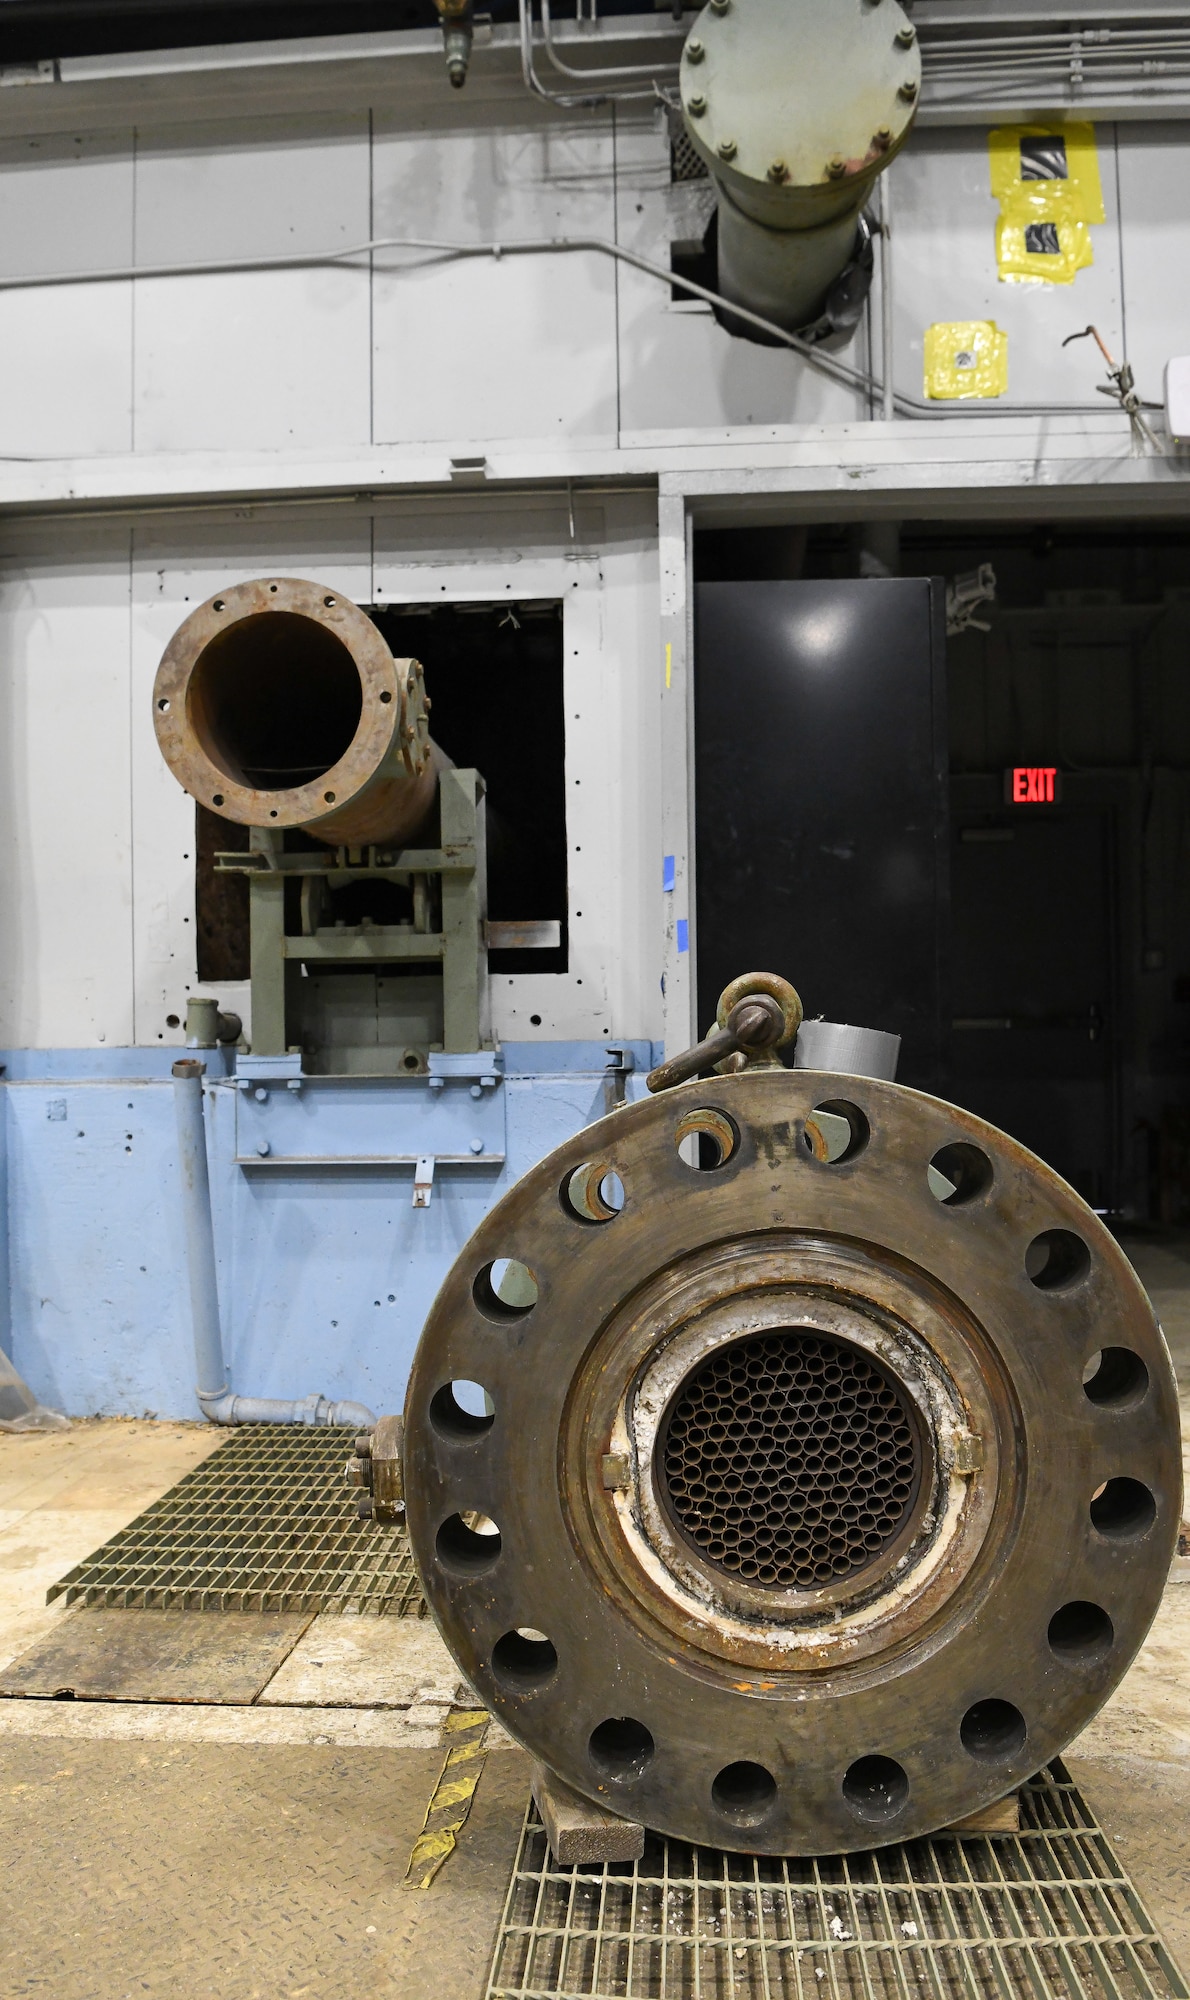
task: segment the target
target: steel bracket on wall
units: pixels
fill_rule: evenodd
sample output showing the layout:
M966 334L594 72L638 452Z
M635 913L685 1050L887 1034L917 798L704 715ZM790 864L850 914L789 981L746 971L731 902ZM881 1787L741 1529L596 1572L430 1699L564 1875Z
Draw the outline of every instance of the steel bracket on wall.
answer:
M285 1075L267 1070L262 1059L241 1058L235 1097L235 1160L243 1169L291 1169L335 1167L418 1167L429 1158L435 1165L498 1170L506 1157L506 1114L502 1054L484 1050L457 1056L430 1055L430 1063L443 1065L428 1076L382 1078Z

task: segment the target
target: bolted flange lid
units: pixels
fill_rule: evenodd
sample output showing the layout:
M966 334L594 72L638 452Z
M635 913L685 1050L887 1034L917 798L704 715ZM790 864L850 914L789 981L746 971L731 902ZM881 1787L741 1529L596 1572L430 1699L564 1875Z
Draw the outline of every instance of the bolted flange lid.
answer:
M681 68L682 106L688 133L719 179L742 189L757 182L772 190L842 186L862 175L874 175L909 134L920 92L921 60L915 30L898 0L710 0L686 39Z

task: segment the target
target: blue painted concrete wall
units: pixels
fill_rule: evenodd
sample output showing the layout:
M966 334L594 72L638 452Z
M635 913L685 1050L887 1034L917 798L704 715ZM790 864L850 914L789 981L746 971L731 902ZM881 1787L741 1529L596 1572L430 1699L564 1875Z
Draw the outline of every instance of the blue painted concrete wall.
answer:
M293 1398L315 1392L367 1402L375 1411L399 1408L420 1329L445 1272L480 1219L525 1170L604 1111L607 1046L591 1043L505 1047L505 1164L438 1166L430 1208L413 1210L410 1166L255 1167L235 1163L235 1084L221 1055L208 1054L208 1144L225 1348L232 1386L242 1394ZM170 1063L174 1050L9 1051L1 1091L7 1223L0 1260L9 1266L0 1334L16 1366L42 1401L72 1414L197 1415ZM391 1151L403 1151L400 1123L409 1118L409 1081L378 1087L391 1095ZM636 1062L626 1094L637 1097L656 1051L646 1042L628 1045Z

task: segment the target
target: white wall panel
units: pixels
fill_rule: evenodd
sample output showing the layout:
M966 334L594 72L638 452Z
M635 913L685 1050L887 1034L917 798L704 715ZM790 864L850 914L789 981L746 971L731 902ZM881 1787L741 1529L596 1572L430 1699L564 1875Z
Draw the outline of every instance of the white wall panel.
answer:
M618 285L622 434L634 444L669 430L852 421L867 415L863 396L827 380L789 352L731 336L721 328L707 305L674 303L666 284L621 264ZM706 222L697 205L710 202L703 182L671 186L668 130L661 112L650 125L618 118L616 132L617 241L666 268L672 243ZM867 367L867 330L863 325L841 354L858 369Z
M132 579L131 764L136 873L135 944L135 1042L139 1045L182 1043L184 1030L167 1026L170 1015L184 1023L187 993L197 985L194 915L194 805L165 766L157 746L151 707L152 683L164 648L189 612L221 588L267 574L306 576L366 604L371 592L370 520L360 515L343 521L300 518L292 522L147 526L136 533ZM219 997L249 1020L248 990L229 984L219 988Z
M370 436L370 280L365 266L137 281L135 446L142 451L293 448L366 443ZM370 232L369 121L359 117L345 121L275 121L138 133L136 184L136 261L141 264L279 255L346 247L367 240Z
M0 536L0 842L8 861L0 876L0 1043L37 1048L127 1044L132 1038L132 872L129 734L129 531L77 532L57 555L38 554L12 529Z
M132 346L132 286L127 282L0 292L0 349L6 357L6 390L0 410L0 456L78 456L125 451L131 448ZM133 223L132 135L126 134L12 140L0 145L0 274L11 276L128 267L132 261Z
M1144 124L1118 128L1119 189L1125 284L1127 351L1143 397L1160 402L1164 397L1164 366L1172 356L1190 354L1190 138L1189 125Z
M1002 402L1094 402L1103 370L1091 343L1063 350L1063 338L1094 322L1113 351L1119 351L1122 329L1120 254L1113 125L1096 127L1106 222L1090 228L1095 261L1069 284L1000 281L996 265L995 230L1000 206L991 195L986 135L970 130L919 131L891 169L898 388L919 397L923 394L923 335L932 322L992 319L1008 333L1009 392Z
M463 452L486 440L612 437L617 428L616 379L615 266L607 256L574 254L443 263L426 260L375 280L375 441L456 441ZM583 122L532 129L415 132L377 127L374 146L375 232L378 237L412 236L455 242L614 235L613 143L609 118L589 113Z

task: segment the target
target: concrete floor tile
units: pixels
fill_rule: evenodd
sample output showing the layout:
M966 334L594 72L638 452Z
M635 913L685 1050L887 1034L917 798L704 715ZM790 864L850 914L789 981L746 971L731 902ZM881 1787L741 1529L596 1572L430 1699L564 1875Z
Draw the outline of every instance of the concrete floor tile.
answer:
M449 1708L460 1682L460 1672L431 1619L350 1617L325 1612L317 1617L259 1697L263 1704L397 1708L428 1704Z

